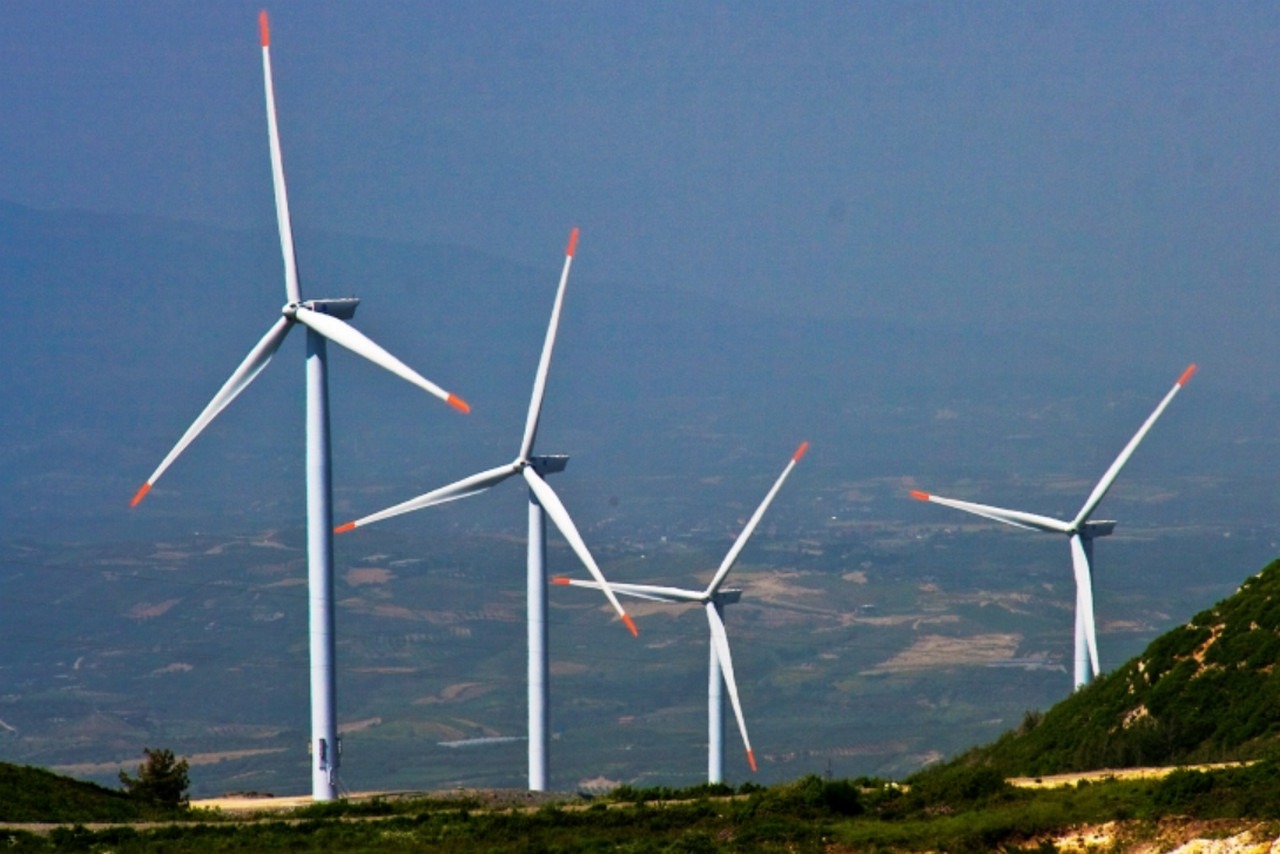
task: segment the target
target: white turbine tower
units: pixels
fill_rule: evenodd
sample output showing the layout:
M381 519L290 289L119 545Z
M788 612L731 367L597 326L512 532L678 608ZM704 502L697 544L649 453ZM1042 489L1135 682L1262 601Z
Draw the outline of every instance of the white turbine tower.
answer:
M569 237L565 260L535 379L519 454L509 463L481 472L334 529L340 534L384 519L480 493L515 475L522 476L529 490L527 562L528 708L529 790L545 791L548 773L548 687L546 539L546 515L550 517L634 636L638 633L635 625L617 600L560 499L543 477L564 470L568 456L534 456L533 450L553 350L569 273L578 241L579 229L574 228Z
M751 771L757 771L757 765L749 739L737 688L723 617L724 606L740 601L742 591L737 589L720 589L722 584L788 475L807 450L809 444L805 441L797 449L781 474L751 517L704 590L696 590L641 584L613 583L612 587L619 594L668 603L698 603L704 606L709 625L710 641L708 691L708 783L720 783L723 779L723 687L727 686ZM552 580L558 584L600 589L597 582L557 577Z
M310 660L312 791L315 800L332 800L336 795L336 772L339 765L335 700L332 523L328 388L326 341L333 341L468 413L467 403L428 381L349 324L359 301L355 298L303 300L298 279L277 124L270 61L268 20L265 10L259 14L270 152L278 223L284 266L287 302L277 320L203 410L131 500L135 507L185 448L258 376L296 323L306 327L306 471Z
M1196 364L1186 368L1177 381L1100 479L1074 519L1069 522L1035 514L942 497L919 491L910 492L913 498L947 506L1020 528L1065 535L1069 538L1076 588L1074 671L1074 689L1080 689L1100 673L1094 614L1091 575L1093 540L1113 533L1116 521L1089 521L1091 516L1132 454L1170 402L1196 371Z

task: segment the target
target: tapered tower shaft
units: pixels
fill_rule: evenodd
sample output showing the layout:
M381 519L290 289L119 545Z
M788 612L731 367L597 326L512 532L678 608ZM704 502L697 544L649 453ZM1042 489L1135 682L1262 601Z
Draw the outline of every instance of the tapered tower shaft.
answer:
M326 339L308 328L307 337L306 383L307 419L306 460L311 728L310 754L313 799L319 801L333 800L337 794L338 746L337 740L334 621L333 601L332 496Z
M547 600L546 549L546 523L544 510L534 494L530 490L528 512L527 574L527 638L528 654L527 677L528 713L528 788L532 791L546 791L548 783L548 755L549 709Z
M714 643L709 643L708 696L708 782L714 784L723 782L724 724L723 689L724 683L719 660Z

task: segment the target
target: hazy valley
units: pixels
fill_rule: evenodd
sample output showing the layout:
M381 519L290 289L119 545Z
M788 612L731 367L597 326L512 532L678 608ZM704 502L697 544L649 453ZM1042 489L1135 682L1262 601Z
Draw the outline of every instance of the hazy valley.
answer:
M1047 707L1068 694L1072 591L1063 545L980 525L955 526L933 517L910 523L881 519L868 507L846 523L826 512L853 493L904 513L917 510L883 481L814 485L822 470L797 475L794 494L781 499L732 577L747 593L726 617L763 783L814 773L900 775L1017 726L1025 711ZM305 565L297 531L263 531L237 536L195 535L161 541L53 546L9 541L3 579L13 652L3 668L0 747L6 760L43 765L106 782L145 745L162 744L198 758L192 776L197 795L239 790L292 792L304 787L307 698ZM478 532L462 504L401 525L339 538L339 712L345 733L343 780L353 790L521 785L524 766L523 543L517 530ZM655 605L633 607L642 637L633 640L589 592L552 588L553 787L571 789L598 784L691 785L705 775L705 629L697 612ZM1110 538L1100 550L1097 595L1104 668L1112 669L1172 625L1234 589L1239 567L1275 533L1262 528L1229 538L1190 526L1169 531L1139 528ZM681 582L708 575L740 521L730 504L707 503L687 534L612 536L607 518L586 533L611 580ZM729 780L750 777L735 738L729 740ZM519 519L524 497L514 491L487 499ZM552 546L555 571L576 572L566 547ZM699 504L686 489L683 513Z

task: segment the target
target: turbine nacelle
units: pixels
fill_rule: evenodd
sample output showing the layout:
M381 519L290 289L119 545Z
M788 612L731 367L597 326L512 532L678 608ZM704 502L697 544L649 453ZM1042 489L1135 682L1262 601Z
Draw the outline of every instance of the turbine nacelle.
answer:
M1114 532L1117 522L1113 520L1103 520L1087 522L1081 525L1078 532L1082 539L1089 540L1110 535Z
M544 477L548 475L564 471L570 458L569 455L558 454L556 455L537 455L529 457L523 464L532 468L535 472Z
M709 600L718 605L725 605L738 603L741 599L744 590L737 588L719 590Z
M341 320L348 320L352 319L360 302L358 298L350 297L346 298L316 299L291 302L282 307L281 312L283 316L291 320L297 320L297 313L299 309L308 309Z

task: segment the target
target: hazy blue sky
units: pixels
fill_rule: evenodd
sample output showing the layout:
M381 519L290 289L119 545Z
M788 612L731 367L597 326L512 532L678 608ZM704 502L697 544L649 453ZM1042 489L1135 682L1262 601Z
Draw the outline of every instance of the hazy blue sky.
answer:
M582 225L593 274L622 282L667 282L787 305L797 311L948 317L1059 318L1088 336L1097 311L1136 319L1135 331L1169 347L1169 373L1226 337L1274 365L1270 331L1280 322L1276 154L1280 128L1280 5L1251 3L386 3L278 2L271 6L277 93L295 223L303 227L481 247L526 263L558 252L570 224ZM255 3L84 3L8 2L0 6L5 48L0 54L0 198L38 207L74 207L259 226L273 222Z

